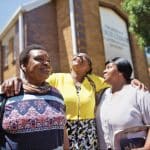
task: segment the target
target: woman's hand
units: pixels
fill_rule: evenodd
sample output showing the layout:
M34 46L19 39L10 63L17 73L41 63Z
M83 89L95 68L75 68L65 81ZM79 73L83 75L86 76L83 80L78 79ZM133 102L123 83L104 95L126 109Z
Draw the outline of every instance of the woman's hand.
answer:
M65 126L64 133L64 150L69 150L69 142L68 135L66 127Z
M131 150L150 150L150 129L149 127L147 134L146 141L144 147L138 148L134 148Z
M131 80L131 84L133 87L137 87L142 90L147 91L148 91L148 88L144 85L145 84L136 79L132 79L134 80Z
M8 79L3 82L1 86L2 92L6 94L6 96L9 96L7 97L12 96L19 94L19 93L21 89L22 84L22 80L21 79L17 77L13 77L13 78Z

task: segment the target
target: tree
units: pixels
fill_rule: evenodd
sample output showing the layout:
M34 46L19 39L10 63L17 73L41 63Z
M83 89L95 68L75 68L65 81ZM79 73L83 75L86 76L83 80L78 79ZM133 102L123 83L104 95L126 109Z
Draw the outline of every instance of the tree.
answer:
M150 0L124 0L122 4L122 9L126 11L129 17L129 31L130 31L136 35L138 42L139 45L143 47L146 46L150 46Z

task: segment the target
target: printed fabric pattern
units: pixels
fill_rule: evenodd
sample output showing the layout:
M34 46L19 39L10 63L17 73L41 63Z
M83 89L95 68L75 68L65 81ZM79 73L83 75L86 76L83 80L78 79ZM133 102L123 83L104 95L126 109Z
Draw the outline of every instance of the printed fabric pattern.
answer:
M79 120L75 121L71 120L67 120L67 124L66 124L68 132L69 144L70 142L69 149L72 150L98 150L99 148L97 140L96 128L96 124L95 119L92 119L88 120Z
M31 94L26 94L22 101L18 99L21 99L21 96L17 96L18 100L19 101L12 101L13 97L12 100L10 97L8 100L9 103L6 103L3 122L3 127L7 132L12 133L24 133L44 130L55 129L63 129L64 123L63 106L62 104L58 102L59 101L61 102L63 100L58 99L57 101L53 100L51 100L49 99L53 96L48 95L38 96L40 95L34 96L29 95ZM45 99L44 101L41 97L44 97ZM29 100L30 97L32 97L33 98Z
M14 150L22 149L38 149L36 148L34 147L40 147L39 150L42 147L46 149L55 149L63 145L63 135L64 127L66 122L64 110L64 102L62 97L58 91L54 88L51 88L50 91L45 94L36 94L20 93L20 95L8 98L8 99L5 106L5 111L4 111L2 127L6 131L6 149L13 148ZM45 139L50 139L48 140L43 140ZM33 143L35 144L30 144Z

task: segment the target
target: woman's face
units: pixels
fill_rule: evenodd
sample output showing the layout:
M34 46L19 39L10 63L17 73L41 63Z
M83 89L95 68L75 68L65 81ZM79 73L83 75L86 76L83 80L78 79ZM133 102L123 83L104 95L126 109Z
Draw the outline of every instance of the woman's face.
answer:
M91 68L89 59L90 59L88 55L84 53L79 53L79 54L74 56L72 60L72 69L75 71L81 71L85 73L87 73Z
M30 83L37 85L43 83L48 77L52 70L50 62L50 59L47 52L43 50L32 50L29 52L29 56L28 63L24 66L25 70L24 70L26 78Z
M117 82L119 78L118 78L120 75L121 74L118 70L116 64L112 63L108 63L105 67L105 70L103 71L103 75L106 82L110 84L115 83Z

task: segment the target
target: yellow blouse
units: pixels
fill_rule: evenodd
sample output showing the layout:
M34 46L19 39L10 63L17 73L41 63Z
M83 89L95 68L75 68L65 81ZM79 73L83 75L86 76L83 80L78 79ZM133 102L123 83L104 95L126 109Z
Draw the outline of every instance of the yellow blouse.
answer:
M81 89L78 95L75 87L74 82L72 78L70 73L55 73L51 75L50 75L47 81L51 85L57 88L61 93L64 99L64 100L66 107L66 114L67 120L87 119L91 119L95 118L94 114L95 100L95 93L94 89L90 83L87 78L85 78L81 85ZM93 74L89 75L88 75L94 82L96 86L96 91L100 91L100 90L105 88L109 85L105 83L103 78L97 76Z

